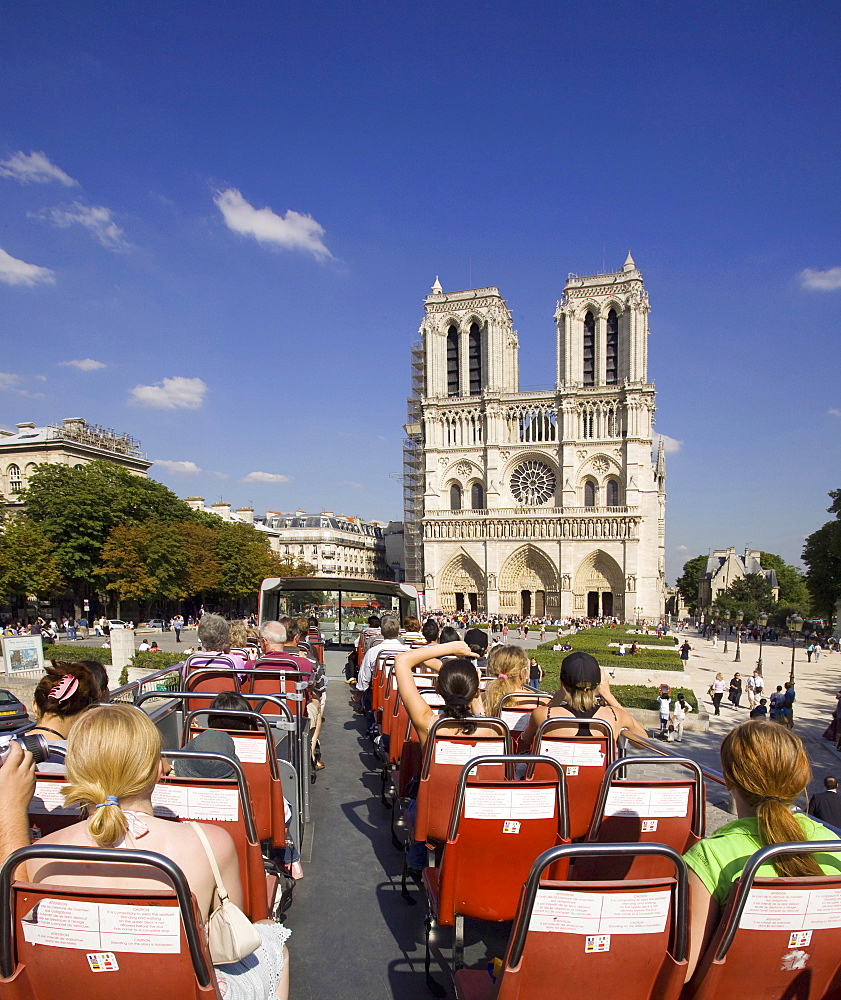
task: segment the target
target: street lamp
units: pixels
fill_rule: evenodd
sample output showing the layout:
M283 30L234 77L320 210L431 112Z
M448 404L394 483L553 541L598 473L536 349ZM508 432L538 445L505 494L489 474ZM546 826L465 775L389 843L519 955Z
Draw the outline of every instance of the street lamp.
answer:
M744 613L741 611L737 611L734 616L736 626L737 642L736 653L734 658L734 662L741 662L740 646L741 644L741 624L744 618Z
M722 613L721 617L725 625L725 632L724 653L725 655L728 651L729 624L731 616L731 612L728 610Z
M769 617L767 613L761 612L757 619L760 629L760 641L758 657L756 665L757 670L761 677L762 671L762 649L764 638L764 632Z
M795 681L795 644L797 635L802 631L804 619L796 614L787 618L787 624L792 636L792 651L790 675L789 681L793 685Z

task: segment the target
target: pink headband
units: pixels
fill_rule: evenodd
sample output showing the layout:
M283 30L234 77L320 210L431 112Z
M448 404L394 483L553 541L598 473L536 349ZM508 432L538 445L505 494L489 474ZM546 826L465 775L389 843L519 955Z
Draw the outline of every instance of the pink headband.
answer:
M48 696L59 702L67 701L77 690L79 685L78 678L70 674L63 674L57 683L53 685L49 692Z
M500 673L496 676L500 679L508 679L508 675L504 673Z

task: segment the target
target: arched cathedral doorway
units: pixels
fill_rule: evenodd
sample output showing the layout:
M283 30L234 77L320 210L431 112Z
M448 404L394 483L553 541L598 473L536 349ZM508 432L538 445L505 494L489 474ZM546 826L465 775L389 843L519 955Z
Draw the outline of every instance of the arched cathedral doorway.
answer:
M500 611L504 614L518 614L525 617L548 615L554 617L559 614L559 594L556 568L544 553L532 545L525 545L511 554L505 562L500 573Z
M585 613L588 618L607 617L624 617L624 579L621 569L612 557L600 550L595 550L586 557L580 565L575 575L574 590L575 608Z
M462 552L453 557L442 572L439 595L441 608L459 611L480 611L485 609L485 587L484 574L478 565L470 556Z

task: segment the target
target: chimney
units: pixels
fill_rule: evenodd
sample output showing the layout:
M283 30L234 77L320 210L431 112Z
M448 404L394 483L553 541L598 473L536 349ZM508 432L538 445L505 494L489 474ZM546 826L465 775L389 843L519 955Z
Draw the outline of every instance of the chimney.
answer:
M251 524L254 524L254 508L250 507L241 507L236 509L236 513L241 516L243 520Z
M185 499L185 503L193 510L202 510L204 507L204 497L195 496L193 497L189 497Z
M36 426L34 422L23 422L16 425L19 432L30 431L34 430Z
M219 501L212 504L212 510L226 520L230 519L231 506L229 502Z

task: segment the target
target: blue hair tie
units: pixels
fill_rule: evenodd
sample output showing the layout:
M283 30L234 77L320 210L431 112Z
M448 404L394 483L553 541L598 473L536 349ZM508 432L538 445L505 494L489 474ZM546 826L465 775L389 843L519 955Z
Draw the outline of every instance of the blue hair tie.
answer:
M106 797L104 801L96 805L96 809L111 805L119 806L118 796L111 795Z

